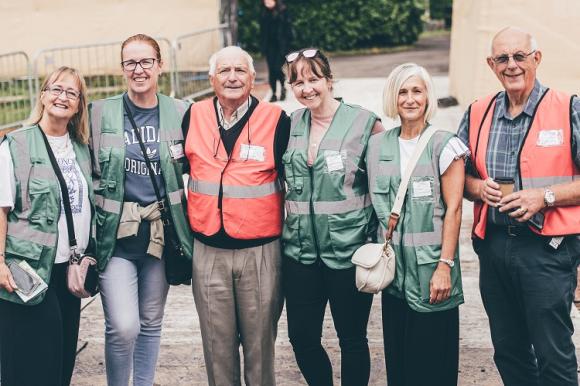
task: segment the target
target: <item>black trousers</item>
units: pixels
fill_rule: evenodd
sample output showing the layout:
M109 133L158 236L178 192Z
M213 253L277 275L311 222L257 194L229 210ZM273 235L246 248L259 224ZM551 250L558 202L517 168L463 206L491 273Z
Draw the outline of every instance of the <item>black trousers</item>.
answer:
M284 90L284 84L285 76L282 68L285 62L284 55L280 55L277 51L273 53L266 53L266 59L268 67L269 77L269 83L272 90L273 95L276 95L277 82L280 82L281 90Z
M482 298L490 323L491 335L495 351L494 359L505 386L578 386L577 364L574 345L572 341L573 328L570 313L576 282L576 271L580 249L578 239L569 236L556 251L547 245L548 239L528 232L518 236L509 236L504 228L488 227L485 240L474 240L474 247L480 259L480 289Z
M372 294L360 293L355 286L355 268L340 270L330 269L321 262L305 265L286 257L283 260L283 286L285 294L289 337L294 350L298 365L309 386L333 386L332 369L328 356L321 343L324 316L327 303L329 303L341 350L341 378L343 386L367 386L370 374L370 357L366 332L372 301Z
M457 386L458 376L459 334L459 316L458 307L448 310L435 312L423 313L412 310L408 305L406 301L383 292L382 300L383 335L388 386Z
M44 299L40 304L33 306L22 305L0 300L0 352L2 386L69 386L75 363L80 314L80 299L71 295L66 286L66 271L67 263L54 265L49 286Z

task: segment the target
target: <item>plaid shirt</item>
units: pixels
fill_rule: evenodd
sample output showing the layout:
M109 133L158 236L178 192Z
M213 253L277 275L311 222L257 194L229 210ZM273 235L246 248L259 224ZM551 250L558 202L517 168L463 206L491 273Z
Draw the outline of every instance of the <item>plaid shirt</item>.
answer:
M530 126L532 117L538 103L546 88L536 80L534 87L522 112L515 118L511 117L508 110L509 102L505 91L500 93L497 98L496 105L493 112L493 116L486 156L486 165L488 173L491 178L505 177L514 179L516 183L514 190L520 190L517 160L520 149L527 130ZM572 155L576 163L580 168L580 150L577 145L580 141L580 101L579 97L574 97L572 112ZM500 213L498 209L489 207L488 221L497 225L522 225L505 214ZM468 147L469 141L469 111L464 114L457 135ZM467 171L472 175L477 176L473 166L469 161Z

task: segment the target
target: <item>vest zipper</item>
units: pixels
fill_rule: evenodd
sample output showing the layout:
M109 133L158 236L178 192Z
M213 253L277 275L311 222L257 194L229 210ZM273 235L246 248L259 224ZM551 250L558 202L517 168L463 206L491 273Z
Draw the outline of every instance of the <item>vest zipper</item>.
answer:
M315 248L318 262L320 259L320 251L318 241L318 237L316 228L315 223L315 214L313 200L314 183L313 168L312 166L309 166L310 180L310 210L311 214L310 217L314 241Z

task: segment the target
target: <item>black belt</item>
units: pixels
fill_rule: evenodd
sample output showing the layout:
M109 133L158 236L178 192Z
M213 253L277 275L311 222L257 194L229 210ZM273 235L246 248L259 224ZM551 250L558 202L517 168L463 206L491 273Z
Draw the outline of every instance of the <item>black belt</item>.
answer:
M528 226L508 225L504 226L498 225L488 225L489 231L494 232L502 233L506 234L511 237L532 236L542 236L533 232Z

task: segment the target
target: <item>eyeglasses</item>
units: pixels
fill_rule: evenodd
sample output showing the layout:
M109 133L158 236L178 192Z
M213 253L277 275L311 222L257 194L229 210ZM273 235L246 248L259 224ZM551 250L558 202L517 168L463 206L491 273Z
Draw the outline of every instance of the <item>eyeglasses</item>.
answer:
M147 58L143 59L139 60L141 61L128 60L121 62L121 65L124 71L133 71L136 69L137 65L140 65L142 69L149 69L153 67L155 62L158 59L152 58Z
M528 56L529 56L536 52L536 50L533 50L527 54L520 52L516 53L512 55L500 55L496 57L493 57L492 60L497 64L503 64L508 63L510 58L512 58L517 62L522 62L526 60Z
M64 92L66 96L66 98L72 101L74 101L80 98L80 92L70 89L66 90L64 89L60 86L49 86L44 89L44 91L48 91L51 95L58 97Z
M304 56L306 58L312 58L316 56L318 54L319 50L315 48L308 48L310 49L306 49L298 51L292 52L285 56L287 63L291 63L298 59L300 55Z

